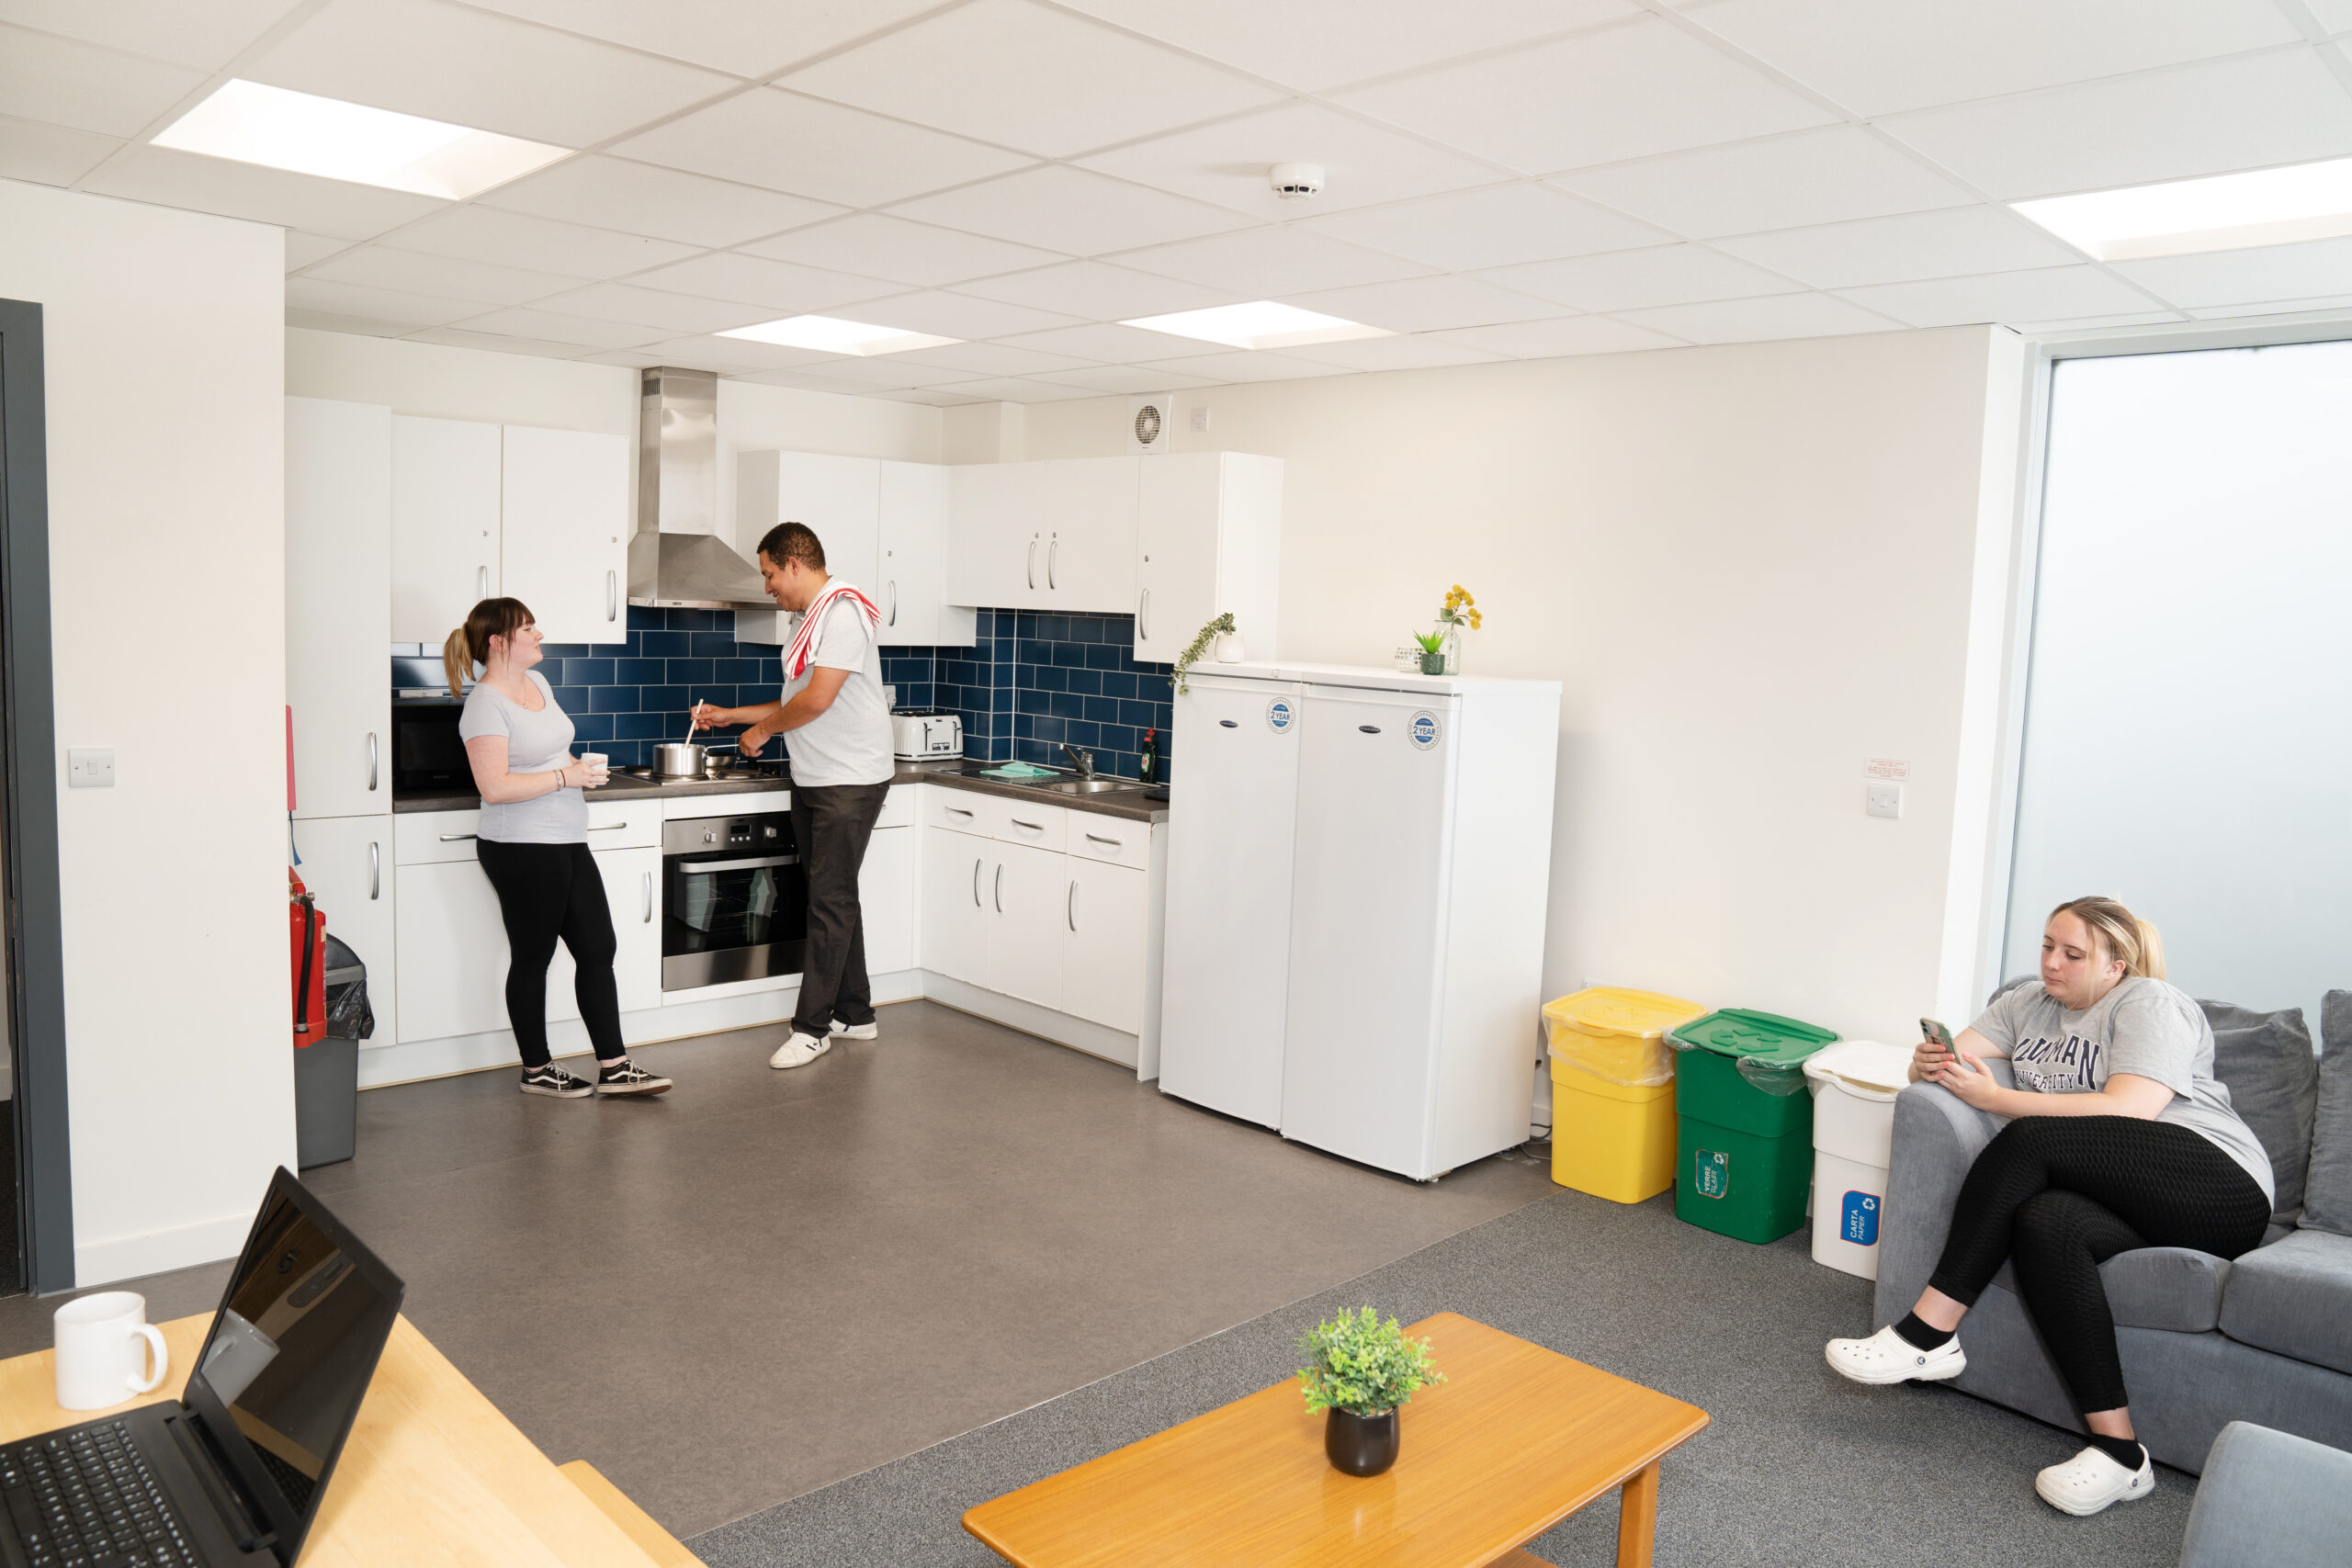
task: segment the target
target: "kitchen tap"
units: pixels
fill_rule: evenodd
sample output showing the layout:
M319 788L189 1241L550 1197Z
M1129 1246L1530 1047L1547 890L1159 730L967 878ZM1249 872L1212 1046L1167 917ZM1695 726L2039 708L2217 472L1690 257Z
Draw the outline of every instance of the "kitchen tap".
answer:
M1065 742L1060 749L1069 755L1075 766L1079 778L1091 779L1095 776L1094 758L1091 751L1082 751Z

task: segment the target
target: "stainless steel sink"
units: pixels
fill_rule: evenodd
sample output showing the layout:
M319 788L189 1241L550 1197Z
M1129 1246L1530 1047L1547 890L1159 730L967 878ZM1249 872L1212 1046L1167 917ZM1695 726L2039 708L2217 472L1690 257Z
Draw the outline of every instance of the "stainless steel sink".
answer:
M1135 790L1142 787L1136 782L1124 779L1098 778L1066 778L1037 784L1031 786L1050 792L1072 795L1087 795L1121 790Z

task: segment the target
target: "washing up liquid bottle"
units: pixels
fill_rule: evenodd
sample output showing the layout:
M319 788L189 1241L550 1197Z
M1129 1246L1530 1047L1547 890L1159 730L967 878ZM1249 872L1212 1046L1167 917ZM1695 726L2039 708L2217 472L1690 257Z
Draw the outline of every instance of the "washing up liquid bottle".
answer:
M1138 775L1140 783L1156 785L1159 782L1159 745L1157 735L1157 728L1148 728L1142 741Z

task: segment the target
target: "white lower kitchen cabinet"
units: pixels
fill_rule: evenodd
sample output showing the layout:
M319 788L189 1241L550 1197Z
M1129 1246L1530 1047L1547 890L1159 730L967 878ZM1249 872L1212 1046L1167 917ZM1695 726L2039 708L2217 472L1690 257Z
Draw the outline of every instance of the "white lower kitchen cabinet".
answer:
M615 969L619 1010L625 1013L661 1007L662 935L661 915L662 851L657 847L597 852L594 857L603 875L616 941Z
M975 985L988 985L988 908L984 886L995 844L988 839L927 824L916 830L924 834L921 858L921 949L924 968Z
M1145 985L1148 873L1145 870L1072 856L1067 858L1066 929L1062 944L1061 1010L1129 1034L1141 1032Z
M398 980L399 1040L404 1043L509 1029L503 989L508 965L508 948L495 893L478 862L469 858L400 866L395 909L401 961ZM548 976L548 1017L551 1021L578 1018L570 955L560 943Z
M1057 851L1015 843L991 842L987 878L987 985L994 990L1048 1008L1062 1007L1064 928L1068 889L1067 857Z
M360 1043L362 1049L392 1043L397 1038L394 843L390 814L374 816L301 819L293 824L294 845L300 859L299 873L315 898L329 932L349 948L367 967L369 999L377 1021L373 1035Z
M860 899L864 923L866 970L869 976L894 973L912 968L916 962L917 901L915 837L920 829L905 826L876 829L871 835L860 872Z

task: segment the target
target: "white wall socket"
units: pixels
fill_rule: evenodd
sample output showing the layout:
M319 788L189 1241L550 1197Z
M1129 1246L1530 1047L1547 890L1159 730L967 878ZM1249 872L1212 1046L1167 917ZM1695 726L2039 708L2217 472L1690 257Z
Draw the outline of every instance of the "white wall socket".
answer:
M68 784L70 788L111 788L115 783L113 749L68 749Z
M1866 810L1869 817L1899 819L1902 814L1903 787L1901 784L1891 782L1871 782L1867 786Z

